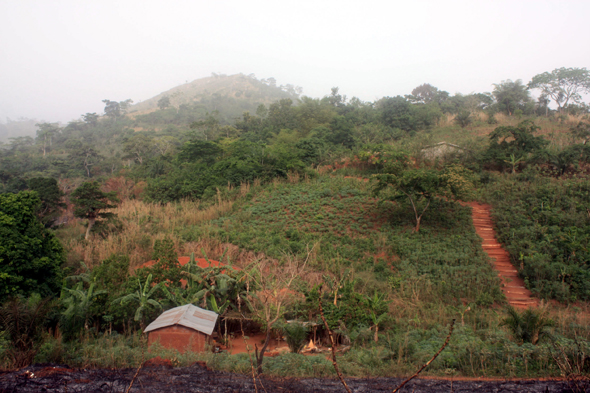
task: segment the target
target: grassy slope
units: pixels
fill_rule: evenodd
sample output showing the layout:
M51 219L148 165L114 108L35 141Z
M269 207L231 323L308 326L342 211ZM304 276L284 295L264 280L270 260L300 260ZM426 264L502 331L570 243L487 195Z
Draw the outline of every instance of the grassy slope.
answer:
M210 206L178 204L159 208L137 201L121 206L119 213L129 233L87 245L86 253L90 256L97 247L110 245L111 250L133 244L133 236L161 237L165 234L172 235L181 252L198 251L200 246L215 244L219 253L232 243L241 250L264 251L267 256L280 259L287 253L306 254L307 245L319 243L312 259L312 267L316 272L316 281L308 281L309 287L321 280L321 273L337 275L350 266L359 280L355 290L371 295L376 290L387 295L391 320L385 325L379 347L371 343L372 333L356 326L362 345L342 357L341 366L348 375L391 375L408 373L427 360L444 340L447 325L451 319L459 320L450 345L429 369L430 374L528 376L556 374L557 370L548 363L548 346L518 346L499 324L503 315L500 309L489 306L490 301L501 298L495 275L482 251L470 220L468 208L449 202L434 205L425 217L420 233L412 233L411 215L407 209L377 202L370 194L370 183L339 177L322 176L316 179L295 183L276 182L269 185L231 190L236 198L232 205L220 201ZM330 365L320 359L290 355L269 360L267 365L270 375L330 375ZM211 366L231 371L249 372L247 356L230 357L205 355ZM555 313L559 333L565 334L569 328L579 323L574 314L563 309ZM98 344L80 362L99 365L103 355ZM321 372L313 371L321 364ZM216 248L209 246L208 253Z
M250 200L234 207L234 213L214 220L207 226L197 226L183 230L181 235L186 242L203 237L211 237L280 259L286 252L304 257L308 249L318 242L312 261L313 270L339 275L342 270L350 267L363 276L366 283L364 291L370 294L374 288L402 297L412 284L428 301L436 299L458 303L483 298L500 299L495 276L475 234L467 208L451 202L439 202L430 209L420 233L413 233L410 210L387 202L381 203L372 196L370 183L338 177L322 176L317 179L295 184L278 183L265 189Z
M435 374L492 375L556 375L557 369L549 363L550 356L548 346L517 346L504 328L498 327L503 315L500 309L488 306L492 300L502 304L496 278L474 232L467 208L448 202L433 205L425 217L419 234L412 233L412 218L409 210L377 202L370 193L370 183L324 175L312 180L289 183L276 182L266 186L244 186L240 189L221 191L235 202L228 205L220 201L212 206L190 206L185 203L160 208L137 201L127 202L118 212L123 222L123 234L88 244L70 239L71 259L89 259L97 263L109 252L138 253L132 248L139 245L143 251L136 263L147 257L154 238L160 238L167 234L173 237L180 253L184 254L204 248L210 257L218 257L226 249L231 249L233 260L239 263L242 256L249 251L249 261L261 255L279 259L290 253L302 255L316 242L311 265L317 274L309 285L320 282L322 273L337 276L346 268L353 268L359 281L356 290L370 295L376 290L388 294L391 320L383 331L387 338L377 348L369 345L348 354L342 360L344 370L351 375L381 375L411 371L415 366L428 359L444 339L447 324L453 317L460 321L450 345L430 369ZM558 335L589 338L585 314L578 307L550 307L550 313L557 323L555 331ZM487 141L476 132L449 124L431 131L421 137L436 141L445 140L456 143L477 140L482 147ZM551 136L553 126L557 127L553 144L556 148L567 138L563 132L567 124L556 125L541 118L541 132ZM246 359L217 359L217 367L239 371L248 369ZM190 211L208 212L187 220L178 219ZM423 141L414 140L402 141L407 146L419 148ZM62 233L62 238L71 238L71 234ZM487 126L473 127L480 131Z

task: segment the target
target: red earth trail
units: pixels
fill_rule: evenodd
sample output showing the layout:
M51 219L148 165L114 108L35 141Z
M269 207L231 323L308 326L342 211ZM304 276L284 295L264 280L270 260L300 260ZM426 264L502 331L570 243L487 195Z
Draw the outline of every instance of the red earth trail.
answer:
M501 288L506 297L509 304L516 308L521 309L538 306L539 302L525 286L523 279L518 276L518 272L511 262L508 252L502 248L501 244L497 241L492 219L490 215L491 206L474 202L470 202L466 204L472 208L472 217L476 232L482 239L482 248L493 260L494 267L501 281Z

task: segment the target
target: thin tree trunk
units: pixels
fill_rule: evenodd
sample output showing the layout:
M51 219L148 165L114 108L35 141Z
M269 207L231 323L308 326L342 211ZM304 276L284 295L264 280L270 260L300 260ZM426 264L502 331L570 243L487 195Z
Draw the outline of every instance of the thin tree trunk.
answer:
M87 176L90 177L88 161L88 157L89 157L87 153L85 160L84 161L84 165L87 172Z
M378 343L378 332L379 328L377 324L376 323L375 328L374 339L375 343Z
M336 352L336 343L333 336L333 333L328 324L326 320L324 315L323 310L321 303L322 297L322 287L320 286L318 302L318 306L320 313L320 315L330 339L332 356L332 361L333 365L338 377L348 393L352 393L351 389L349 388L342 375L339 368L337 363Z
M257 361L257 372L259 375L262 374L262 366L264 355L270 341L270 337L271 329L267 328L266 336L264 345L263 346L259 352L257 346L256 347L256 351L255 353Z
M89 240L90 236L90 234L91 230L95 223L96 219L97 218L89 218L88 221L88 226L85 237L85 240Z

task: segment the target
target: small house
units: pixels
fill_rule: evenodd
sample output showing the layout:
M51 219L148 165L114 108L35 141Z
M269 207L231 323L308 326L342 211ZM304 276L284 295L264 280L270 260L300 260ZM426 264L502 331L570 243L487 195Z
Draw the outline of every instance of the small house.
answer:
M457 145L443 141L431 146L426 147L421 150L423 157L430 160L439 159L443 158L451 154L461 154L465 153L466 149Z
M148 345L150 346L158 341L163 348L175 349L182 353L188 350L194 352L199 352L204 351L207 337L211 335L214 329L218 316L215 312L202 309L191 304L183 305L164 312L145 329L143 333L148 333Z

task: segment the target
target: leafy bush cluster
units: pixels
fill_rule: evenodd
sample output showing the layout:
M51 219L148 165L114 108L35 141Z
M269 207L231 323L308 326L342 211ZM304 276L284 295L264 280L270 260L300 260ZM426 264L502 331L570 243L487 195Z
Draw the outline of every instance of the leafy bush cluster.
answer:
M533 175L523 175L516 178L510 177L502 177L489 186L488 198L494 207L493 213L499 238L511 255L512 262L526 280L530 289L542 297L554 299L564 302L590 299L590 253L587 246L590 242L590 226L588 222L588 202L590 198L590 182L585 178L556 179Z

